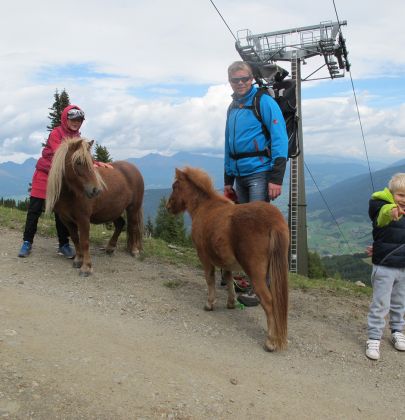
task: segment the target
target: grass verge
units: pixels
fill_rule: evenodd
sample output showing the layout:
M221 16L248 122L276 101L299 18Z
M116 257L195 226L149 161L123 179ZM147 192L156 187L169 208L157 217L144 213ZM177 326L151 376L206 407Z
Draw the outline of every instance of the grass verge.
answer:
M201 268L201 265L194 249L185 247L171 245L162 240L153 238L144 238L144 248L140 258L153 260L178 265L184 265L191 266L195 268ZM363 295L370 296L372 292L371 287L360 287L353 283L348 281L330 278L326 279L310 279L306 277L290 273L289 279L291 288L298 289L305 291L314 290L318 290L338 295L352 295L356 296ZM6 228L16 230L23 232L26 216L26 212L17 209L0 206L0 225ZM99 246L106 245L113 232L104 225L91 225L90 238L91 244ZM39 220L38 227L38 234L49 237L56 237L55 223L53 216L46 215L42 215ZM118 246L125 247L126 234L122 234L119 240ZM182 285L169 283L165 287L174 288L180 287ZM18 245L17 243L16 252L18 252Z

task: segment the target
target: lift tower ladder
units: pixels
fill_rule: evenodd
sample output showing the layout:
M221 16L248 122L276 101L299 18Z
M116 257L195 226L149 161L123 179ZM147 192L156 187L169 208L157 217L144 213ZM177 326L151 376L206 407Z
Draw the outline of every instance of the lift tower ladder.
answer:
M299 190L300 162L297 157L290 160L290 180L289 203L289 210L288 219L290 231L290 240L289 263L290 271L294 273L298 273L298 261L297 257L299 248L298 240L303 237L298 232L301 220L301 215L298 210L300 205L300 199L303 193ZM298 60L294 51L292 51L291 64L291 77L294 81L297 79L297 75ZM304 238L306 238L305 231L304 233ZM300 141L299 136L297 141ZM301 245L301 247L306 245L307 244ZM305 196L305 190L304 192L304 198Z
M264 77L265 81L271 86L274 81L274 76L279 68L275 63L279 61L291 62L291 77L296 83L297 114L298 120L298 142L300 153L297 157L290 159L289 223L290 231L290 252L289 257L290 271L304 275L308 275L308 256L305 185L304 176L304 157L301 104L301 82L304 81L344 77L346 71L350 70L346 45L341 30L341 26L346 25L347 21L337 22L327 21L316 25L300 27L254 35L247 29L238 31L237 35L238 39L235 46L239 54L244 61L253 63L257 66L267 70L268 78ZM301 65L305 60L315 56L323 56L324 63L303 80L301 77ZM309 78L324 68L328 69L328 77ZM274 67L273 73L269 72L270 67Z

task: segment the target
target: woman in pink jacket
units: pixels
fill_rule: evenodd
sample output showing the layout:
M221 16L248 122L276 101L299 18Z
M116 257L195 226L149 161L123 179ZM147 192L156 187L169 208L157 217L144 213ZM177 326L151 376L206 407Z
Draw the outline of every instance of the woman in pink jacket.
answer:
M55 152L65 138L80 137L80 128L85 118L84 112L77 105L69 105L63 111L61 115L61 125L53 129L50 134L46 144L42 151L42 155L39 159L36 165L36 169L33 176L29 204L23 238L23 244L18 255L20 257L27 257L31 251L34 237L36 233L37 229L38 220L43 210L46 197L47 180L53 157ZM69 243L69 233L67 229L60 220L55 212L55 218L57 234L59 242L59 248L58 252L68 258L74 258L75 254Z

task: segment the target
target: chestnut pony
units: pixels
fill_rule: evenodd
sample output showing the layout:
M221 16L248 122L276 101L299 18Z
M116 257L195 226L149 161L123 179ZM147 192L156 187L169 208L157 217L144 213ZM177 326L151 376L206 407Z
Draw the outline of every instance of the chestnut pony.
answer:
M76 255L72 265L76 268L80 268L79 275L88 276L92 271L92 264L89 249L89 241L90 223L99 224L109 222L113 222L115 229L106 249L106 253L114 253L118 238L125 224L122 214L126 210L127 222L127 249L131 255L135 256L142 248L142 241L143 221L142 206L144 191L144 184L142 176L137 168L128 162L118 161L112 163L113 169L101 167L95 168L90 151L93 141L89 142L82 138L65 139L58 148L53 158L48 178L46 208L47 213L54 210L68 229L76 250Z
M208 299L205 305L206 310L213 310L216 299L215 280L215 266L225 270L224 275L227 281L228 294L227 307L232 310L235 306L235 293L233 279L231 270L243 270L248 275L267 317L267 335L264 348L269 351L287 348L288 288L288 257L289 235L288 227L280 211L274 206L265 202L253 202L246 204L235 204L215 191L211 180L205 172L195 168L187 167L182 170L176 169L172 192L167 203L167 209L175 215L187 210L192 220L192 239L204 269L208 290ZM266 281L267 273L270 275L270 287Z

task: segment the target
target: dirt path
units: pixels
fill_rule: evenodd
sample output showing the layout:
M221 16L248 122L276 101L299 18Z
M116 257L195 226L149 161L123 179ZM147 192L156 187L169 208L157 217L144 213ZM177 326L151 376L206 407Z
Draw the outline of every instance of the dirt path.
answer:
M32 256L24 260L16 257L21 237L19 232L0 229L0 417L15 419L268 419L300 418L304 419L347 418L388 419L405 418L404 388L405 355L395 351L385 338L382 347L382 359L377 363L367 360L363 354L365 323L368 301L362 298L338 298L326 294L292 291L289 330L289 349L282 353L266 353L262 348L265 330L264 314L260 308L226 310L225 291L220 289L216 312L208 313L202 310L207 292L201 271L133 259L120 250L111 258L93 249L95 272L91 278L82 279L66 260L56 254L53 239L37 238ZM172 289L163 284L174 279L179 287Z

